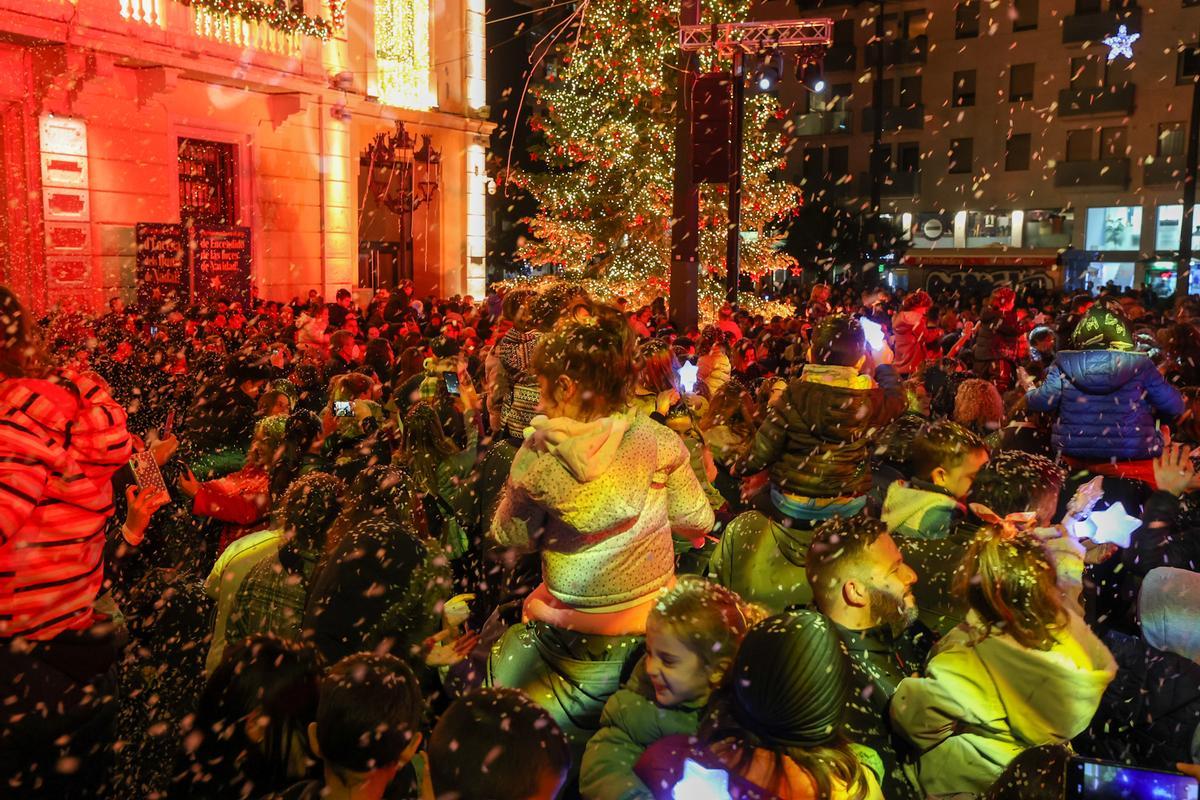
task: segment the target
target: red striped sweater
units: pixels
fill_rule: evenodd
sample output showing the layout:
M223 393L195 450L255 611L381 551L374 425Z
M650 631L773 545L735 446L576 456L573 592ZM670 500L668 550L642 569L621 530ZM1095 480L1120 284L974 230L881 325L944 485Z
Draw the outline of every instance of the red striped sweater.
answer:
M0 380L0 638L23 637L36 640L49 640L62 631L87 628L93 621L92 603L102 584L106 519L113 513L111 477L128 460L133 449L124 409L112 399L106 386L94 375L63 374L60 382L12 378Z

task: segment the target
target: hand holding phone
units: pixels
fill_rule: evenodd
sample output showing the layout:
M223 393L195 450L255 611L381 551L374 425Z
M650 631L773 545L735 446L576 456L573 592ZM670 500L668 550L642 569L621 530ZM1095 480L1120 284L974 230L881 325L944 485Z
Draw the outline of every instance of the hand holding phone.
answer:
M455 371L443 371L442 375L448 392L452 396L458 396L460 393L460 386L458 373Z
M334 401L333 405L334 417L353 417L353 401Z

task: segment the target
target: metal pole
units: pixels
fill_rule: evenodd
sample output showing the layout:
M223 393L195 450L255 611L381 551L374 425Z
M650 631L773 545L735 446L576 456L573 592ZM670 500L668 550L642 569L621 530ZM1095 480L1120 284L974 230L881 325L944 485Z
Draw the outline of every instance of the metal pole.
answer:
M682 333L698 326L698 251L699 229L699 191L693 180L692 95L695 78L695 54L681 50L676 113L674 168L674 187L671 230L670 303L670 315L677 329ZM700 0L683 0L681 10L681 25L695 25L700 23Z
M726 300L736 304L740 277L740 234L742 185L743 125L745 98L744 56L740 49L733 52L733 93L730 152L730 170L728 188L728 230L726 264Z
M881 192L883 177L883 157L882 143L884 107L883 89L885 54L884 0L880 0L875 20L875 60L873 74L873 136L870 157L870 166L871 188L870 204L873 223L878 220L881 204Z
M1198 149L1200 149L1200 75L1193 77L1193 96L1186 147L1186 161L1183 192L1183 204L1179 251L1179 262L1176 279L1175 296L1180 297L1187 296L1190 279L1190 268L1192 256L1192 233L1194 229L1194 210L1196 199L1198 160Z

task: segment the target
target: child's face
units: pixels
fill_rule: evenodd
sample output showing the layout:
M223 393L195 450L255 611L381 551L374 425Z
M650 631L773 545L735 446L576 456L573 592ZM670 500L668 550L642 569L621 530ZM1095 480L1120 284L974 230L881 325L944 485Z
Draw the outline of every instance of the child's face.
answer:
M981 449L969 452L965 457L950 467L940 467L934 470L932 477L934 483L940 486L957 499L962 500L967 496L978 474L987 465L989 458L987 451Z
M654 690L656 703L665 707L703 703L711 692L711 677L708 669L698 655L683 644L670 628L658 625L651 621L647 627L645 668Z

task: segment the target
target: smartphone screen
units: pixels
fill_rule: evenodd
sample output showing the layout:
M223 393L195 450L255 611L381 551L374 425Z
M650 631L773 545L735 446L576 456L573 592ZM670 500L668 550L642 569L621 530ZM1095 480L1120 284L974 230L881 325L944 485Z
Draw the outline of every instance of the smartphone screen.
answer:
M1110 798L1126 798L1130 800L1200 800L1200 786L1194 778L1177 773L1111 763L1073 756L1068 766L1066 800L1100 800Z
M453 396L458 396L460 393L459 378L457 373L453 371L444 371L443 374L448 393Z
M885 339L882 325L865 317L860 319L860 323L864 332L867 343L873 351L877 351L882 349L885 343Z
M334 415L337 417L349 417L353 416L353 405L351 401L336 401L333 403Z

